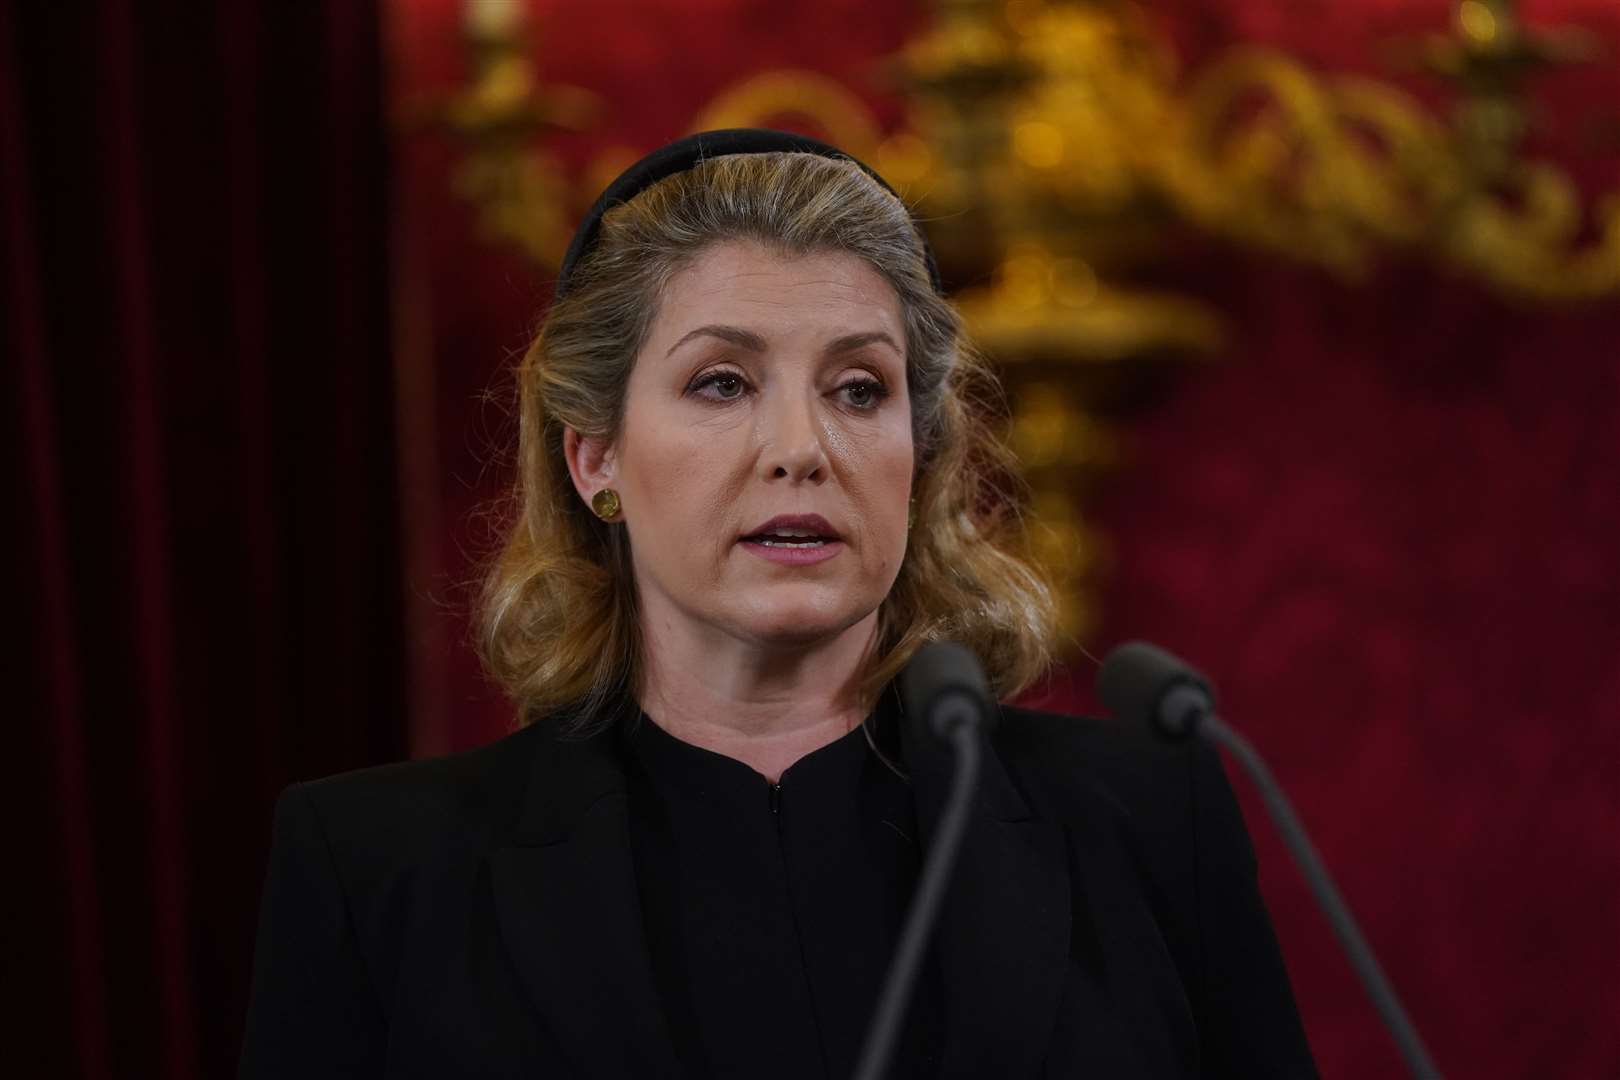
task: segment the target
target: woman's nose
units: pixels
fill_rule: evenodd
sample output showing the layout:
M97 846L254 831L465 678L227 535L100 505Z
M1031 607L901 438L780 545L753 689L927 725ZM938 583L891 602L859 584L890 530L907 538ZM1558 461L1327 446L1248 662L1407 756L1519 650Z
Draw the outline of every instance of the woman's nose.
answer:
M765 426L760 467L765 479L818 483L825 479L829 468L821 433L815 421L813 404L805 401L783 397L763 411L762 421Z

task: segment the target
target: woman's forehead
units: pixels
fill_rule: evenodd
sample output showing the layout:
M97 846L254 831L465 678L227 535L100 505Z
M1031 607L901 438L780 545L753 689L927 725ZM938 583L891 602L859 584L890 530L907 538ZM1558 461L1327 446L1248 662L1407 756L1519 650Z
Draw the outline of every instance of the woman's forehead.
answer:
M800 254L779 252L754 242L733 241L711 246L669 280L663 291L647 344L668 349L704 326L730 327L738 345L759 345L776 336L809 333L841 336L870 335L872 341L903 341L903 326L899 298L887 280L863 258L846 251L828 250Z

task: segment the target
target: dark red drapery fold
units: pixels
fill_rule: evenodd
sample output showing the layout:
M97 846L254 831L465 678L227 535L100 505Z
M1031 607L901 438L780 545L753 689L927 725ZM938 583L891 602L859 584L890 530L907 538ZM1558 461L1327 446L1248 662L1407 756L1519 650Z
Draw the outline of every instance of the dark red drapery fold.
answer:
M15 565L22 571L17 596L24 612L31 614L34 682L25 685L25 704L33 704L37 727L27 731L19 748L47 779L59 801L55 829L34 835L34 844L21 846L22 864L39 867L46 886L59 883L66 888L67 909L41 907L35 932L68 946L57 960L69 964L68 972L52 972L39 990L59 1008L79 1043L79 1060L87 1073L106 1074L108 1058L105 1010L87 975L102 966L101 936L94 913L93 848L86 812L87 787L83 761L83 719L73 627L67 611L71 588L65 559L63 493L53 448L57 445L39 287L35 277L38 256L29 211L32 202L13 58L17 50L9 18L0 11L0 197L4 210L5 241L4 314L16 378L15 421L7 426L20 440L20 453L7 456L21 468L7 478L19 481L11 504L31 507L29 543ZM16 798L12 821L35 820L38 809Z
M405 745L392 371L389 344L385 135L376 5L133 5L126 1L81 10L68 5L7 6L0 14L0 197L6 238L0 300L8 407L6 472L21 550L13 565L24 723L15 737L9 819L19 837L9 878L22 901L5 974L32 1002L22 1044L7 1053L33 1075L223 1076L233 1069L273 797L287 781L403 756Z

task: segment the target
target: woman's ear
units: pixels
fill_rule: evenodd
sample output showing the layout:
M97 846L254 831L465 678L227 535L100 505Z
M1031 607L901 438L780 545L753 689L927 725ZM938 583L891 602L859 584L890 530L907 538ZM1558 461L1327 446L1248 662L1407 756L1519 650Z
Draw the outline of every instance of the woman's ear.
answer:
M576 492L588 506L597 491L613 486L616 479L616 459L611 442L604 437L579 435L572 427L565 427L563 435L563 451Z

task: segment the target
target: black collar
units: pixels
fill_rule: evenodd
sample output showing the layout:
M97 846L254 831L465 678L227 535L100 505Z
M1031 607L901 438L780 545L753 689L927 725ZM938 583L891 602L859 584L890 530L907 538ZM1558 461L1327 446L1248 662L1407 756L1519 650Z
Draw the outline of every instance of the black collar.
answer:
M492 855L492 881L502 932L537 1011L583 1075L674 1076L680 1072L651 973L629 839L625 773L612 729L582 740L539 739L520 816L508 846ZM941 1076L1022 1075L1035 1072L1053 1030L1069 952L1070 884L1062 829L1032 817L1028 803L987 741L984 746L981 789L935 938L949 1033ZM918 738L898 722L901 766L910 775L923 842L932 834L946 796L952 766L947 749ZM900 708L889 691L878 708Z

